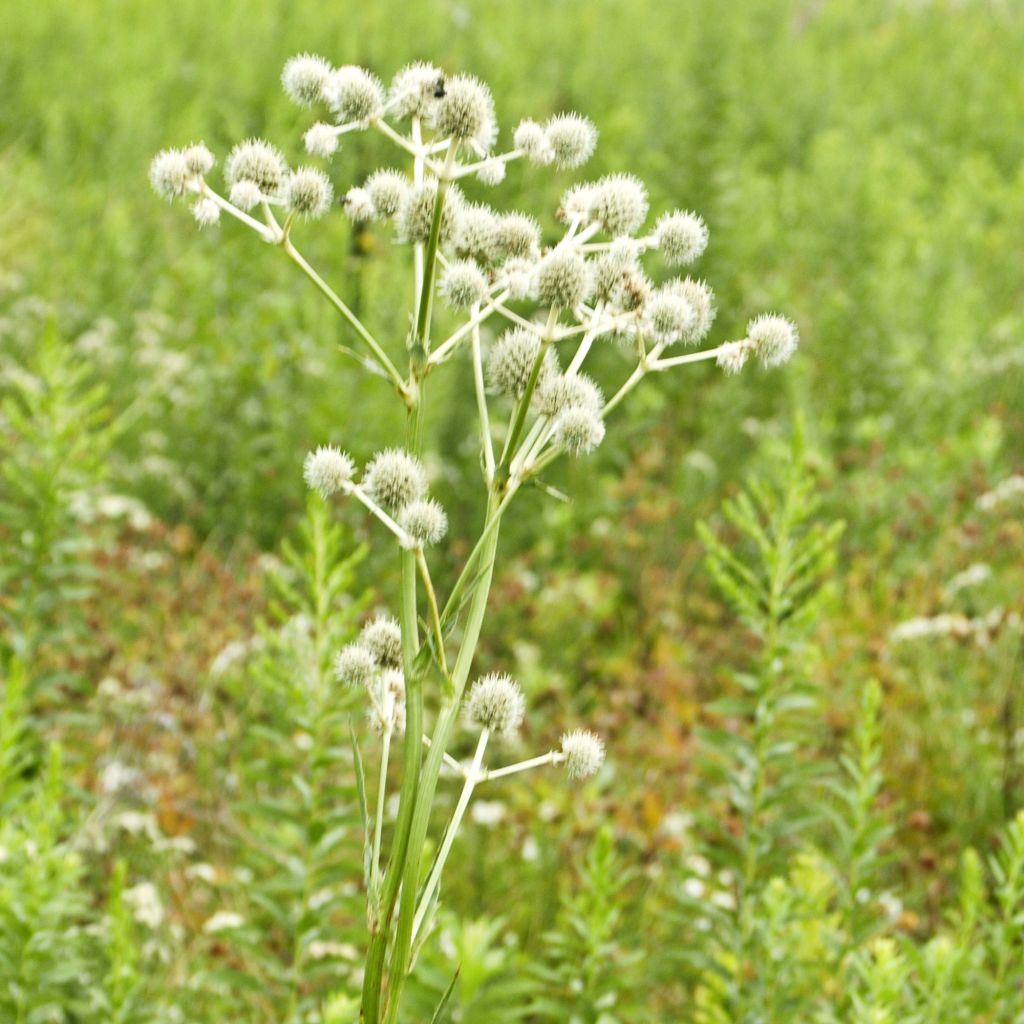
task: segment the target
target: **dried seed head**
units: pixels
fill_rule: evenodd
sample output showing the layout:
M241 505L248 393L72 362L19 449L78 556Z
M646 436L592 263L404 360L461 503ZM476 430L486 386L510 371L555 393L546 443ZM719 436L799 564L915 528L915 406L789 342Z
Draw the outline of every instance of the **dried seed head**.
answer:
M571 375L553 375L538 385L536 399L538 407L543 414L555 418L570 408L582 408L595 415L599 413L604 403L602 392L595 382L586 374L578 373Z
M537 221L525 214L514 212L498 216L494 228L494 251L497 259L518 258L535 259L540 250L540 227Z
M544 129L547 142L553 152L556 166L563 169L579 167L588 160L595 150L597 139L597 129L590 120L575 113L567 113L551 118Z
M440 69L427 63L417 62L402 68L394 77L389 92L388 107L398 117L417 116L421 118L428 118L437 104L437 94L444 82L444 75Z
M326 158L333 156L339 149L339 137L335 126L322 122L318 122L308 129L303 137L305 148L310 155Z
M648 298L644 309L646 330L657 341L667 344L678 342L689 335L693 328L696 318L696 312L690 302L682 295L672 289L665 288L654 291Z
M548 165L554 160L555 154L543 127L533 120L525 119L517 127L514 133L513 140L514 147L521 152L530 163L537 165Z
M490 353L487 366L489 385L494 391L520 398L524 394L533 368L541 348L540 338L534 333L523 328L514 328L507 331L500 337ZM549 347L539 370L538 387L558 374L558 366L554 353Z
M471 722L498 734L511 735L517 731L523 720L525 712L525 700L519 684L508 675L500 674L489 674L476 681L472 687L466 702L466 716Z
M384 100L383 86L377 77L364 69L354 65L347 65L333 71L324 89L329 104L341 123L366 120L380 113Z
M396 226L399 237L406 242L425 242L429 240L439 182L435 179L428 179L420 184L411 186L403 197L397 211ZM452 241L464 201L461 192L455 187L448 188L441 216L440 237L444 244Z
M401 510L398 521L403 530L411 536L418 546L431 546L441 541L447 532L448 522L444 508L434 499L420 499L407 505Z
M151 162L149 170L150 182L155 191L163 198L170 200L184 194L193 175L182 151L174 149L167 149L158 153Z
M341 683L355 687L366 687L376 675L378 670L376 661L372 653L361 643L351 643L342 648L335 656L333 663L335 677Z
M603 421L592 410L582 406L572 406L560 414L555 424L554 439L556 444L574 456L590 453L600 445L605 435L605 427Z
M440 293L452 307L467 309L483 301L488 293L487 281L478 265L473 260L461 260L450 263L444 270L439 285Z
M371 174L364 186L379 217L393 217L397 212L403 198L411 184L406 176L399 171L391 169L380 169Z
M705 282L688 278L670 282L663 286L664 290L679 295L687 301L694 311L695 316L693 324L683 335L680 340L686 345L695 345L704 339L710 330L716 315L716 310L713 292Z
M601 739L591 731L583 730L574 730L562 735L561 745L566 771L571 779L582 779L593 775L600 769L605 757L604 745Z
M261 202L263 196L258 186L253 181L243 180L231 185L229 196L231 203L243 211L249 211Z
M655 225L654 234L656 243L668 266L678 266L687 265L693 262L703 254L708 244L709 232L703 219L695 213L677 210L662 216Z
M767 368L783 364L789 360L797 349L799 339L797 327L793 322L781 316L765 314L750 320L747 329L747 336L763 366Z
M717 365L728 374L738 373L745 365L751 353L751 346L746 340L726 343L720 346L716 361Z
M314 451L307 454L304 461L303 474L306 484L325 499L340 490L352 480L355 470L352 460L346 453L333 446L320 446Z
M283 157L279 150L268 142L258 139L250 139L236 145L230 152L225 164L225 178L230 186L242 181L253 182L264 196L276 196L284 181L287 171L287 166Z
M434 119L435 128L442 138L450 137L474 143L486 152L492 146L497 134L493 101L490 91L484 83L469 75L458 75L445 79L443 96L438 99Z
M358 643L369 652L377 665L387 668L400 668L402 663L402 649L401 630L397 620L389 616L378 616L366 624L360 634Z
M200 142L187 147L182 154L190 174L199 177L203 177L211 171L215 162L213 154L204 143Z
M221 209L213 199L208 197L200 197L193 205L192 210L194 218L201 228L214 225L220 221Z
M573 309L586 298L591 283L588 267L582 256L574 249L567 247L555 249L540 261L537 268L536 281L538 298L541 303L549 306Z
M493 255L497 219L493 209L485 204L467 204L461 211L454 240L455 250L461 254L487 262Z
M303 107L309 107L326 98L325 90L330 80L333 69L330 63L321 57L307 53L293 57L286 62L282 71L281 80L285 92L294 102Z
M309 219L321 218L330 208L333 196L332 186L325 173L315 168L304 167L296 170L286 178L283 190L283 196L286 208Z
M348 190L345 196L343 203L345 213L353 223L358 224L366 223L374 218L377 211L370 192L364 188L355 187Z
M392 448L381 452L374 457L367 466L363 478L363 486L375 502L388 512L395 513L406 505L424 496L427 486L426 474L421 463L406 451Z
M633 234L642 224L647 214L649 206L645 187L636 177L625 174L617 174L604 177L596 183L591 209L591 216L599 222L607 233L614 237Z

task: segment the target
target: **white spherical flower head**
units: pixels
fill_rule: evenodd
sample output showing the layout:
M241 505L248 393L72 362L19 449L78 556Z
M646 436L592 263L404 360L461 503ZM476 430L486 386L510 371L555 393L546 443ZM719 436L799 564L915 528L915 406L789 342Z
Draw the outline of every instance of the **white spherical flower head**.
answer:
M369 196L377 215L381 217L394 217L403 199L411 184L406 176L399 171L392 169L381 169L372 173L363 186Z
M571 375L554 375L539 385L536 394L537 406L543 414L555 418L570 408L582 408L596 416L604 405L603 395L597 384L586 374L579 373Z
M355 187L348 190L344 197L343 206L345 213L354 224L362 224L370 221L375 217L377 210L370 193L366 188Z
M554 436L555 443L571 455L578 456L591 453L601 444L605 435L605 428L602 419L590 409L582 406L572 406L561 413L555 423Z
M309 128L304 135L303 139L306 150L310 155L328 159L339 150L339 138L337 129L333 125L323 122L318 122Z
M591 208L591 215L610 236L632 235L644 223L649 207L645 186L636 177L625 174L608 175L596 183Z
M396 226L399 237L405 242L424 243L429 242L439 182L435 179L428 179L418 185L411 186L404 195L397 211ZM440 227L440 240L445 243L452 242L464 202L461 192L453 186L448 189L443 208Z
M158 153L150 163L149 176L152 187L161 197L170 200L184 194L193 175L182 151L174 149L167 149Z
M687 301L694 311L695 317L692 326L683 334L681 341L688 345L695 345L704 339L710 330L716 315L716 310L713 292L705 282L688 278L670 282L664 286L663 290L679 295Z
M553 161L555 155L543 127L532 119L524 119L515 130L513 138L513 144L516 150L520 151L530 163L541 166L549 164Z
M769 368L783 364L791 358L797 349L799 340L798 330L795 324L787 318L777 315L765 314L750 320L747 329L747 337L752 344L755 353L764 367Z
M481 302L487 297L488 291L487 280L477 264L469 259L451 262L445 269L441 277L439 288L441 294L452 307L467 309Z
M574 221L585 223L591 219L593 205L597 196L597 187L592 184L580 184L572 187L567 190L562 198L558 213L558 219L568 224Z
M221 212L220 208L212 198L206 197L201 197L193 205L192 209L193 215L197 223L200 227L204 227L216 225L220 219Z
M475 203L466 205L461 211L454 240L455 250L461 254L487 262L492 258L495 246L496 216L492 208L484 204Z
M438 102L438 98L444 87L444 76L441 70L435 66L427 63L418 62L406 66L395 75L389 91L388 108L398 117L430 117Z
M337 652L333 661L333 668L336 679L343 684L355 687L367 687L376 676L378 671L377 663L372 653L361 643L350 643Z
M540 227L537 221L525 214L513 212L499 216L495 222L493 246L495 255L497 259L520 258L535 259L540 250Z
M304 461L303 472L304 479L307 485L325 499L340 490L353 479L355 468L351 458L344 452L333 446L320 446L315 451L308 453Z
M326 89L330 81L333 70L332 65L322 57L306 53L293 57L286 62L282 71L281 80L285 93L297 104L303 107L309 107L326 99Z
M564 169L579 167L589 159L595 150L598 136L597 129L590 120L575 113L566 113L550 119L545 128L546 140L554 155L554 161L557 167Z
M190 174L199 177L203 177L211 171L215 163L213 154L204 143L200 142L187 147L182 154Z
M419 547L431 546L441 541L447 532L448 522L444 509L437 501L430 499L420 499L407 504L399 514L398 523Z
M259 204L263 198L258 186L252 181L243 180L237 182L231 186L229 196L231 203L243 211L249 211Z
M631 278L641 274L638 248L632 239L619 239L614 242L609 250L601 254L591 265L593 280L593 291L595 299L619 305L623 303L623 291L628 285Z
M591 283L588 267L583 257L573 248L565 247L555 249L540 261L537 268L536 277L537 296L540 302L545 305L569 309L575 309L587 296Z
M387 668L400 668L402 664L402 646L400 625L396 620L389 616L378 616L365 625L359 637L359 644L369 651L377 665Z
M487 365L488 381L492 390L518 398L524 394L531 374L541 348L541 341L537 335L523 328L513 328L502 335L490 352ZM549 347L540 368L537 385L542 387L548 379L558 374L557 358Z
M505 260L498 274L498 279L502 288L507 289L509 293L509 297L515 300L521 300L535 297L534 289L536 264L534 260L523 257L516 257Z
M567 773L571 779L582 779L594 775L600 768L604 761L605 753L603 741L594 733L587 730L574 730L562 735L561 748Z
M720 348L715 363L728 374L738 373L745 365L751 352L751 347L747 341L737 341L723 344Z
M318 219L329 211L333 196L332 186L326 174L317 168L304 167L296 170L286 178L283 190L284 203L289 210L309 219Z
M341 123L368 120L380 113L384 100L383 86L378 78L363 68L353 65L346 65L333 71L324 89L329 104Z
M667 344L672 344L681 340L691 332L696 320L696 312L688 300L676 291L669 289L658 289L648 297L644 310L646 326L649 334L657 341Z
M367 466L363 478L363 486L375 502L388 512L393 514L405 506L423 497L427 488L426 474L422 465L414 456L401 449L388 449L375 456Z
M476 172L477 179L483 184L492 187L497 185L506 179L507 171L507 164L505 160L492 159L482 164Z
M674 211L662 216L655 225L654 234L656 244L669 266L681 266L690 264L699 258L706 249L709 237L708 227L700 216L690 211Z
M279 150L264 140L250 139L236 145L230 152L225 164L225 177L229 185L233 186L236 182L247 181L255 184L263 196L276 196L287 174L287 165Z
M486 152L496 139L496 126L493 101L490 91L484 83L469 75L456 75L444 80L443 93L438 99L434 117L434 124L438 135L474 143Z
M472 722L497 734L512 735L517 731L523 720L525 712L525 700L519 684L506 674L489 674L476 681L472 687L466 702L466 716Z

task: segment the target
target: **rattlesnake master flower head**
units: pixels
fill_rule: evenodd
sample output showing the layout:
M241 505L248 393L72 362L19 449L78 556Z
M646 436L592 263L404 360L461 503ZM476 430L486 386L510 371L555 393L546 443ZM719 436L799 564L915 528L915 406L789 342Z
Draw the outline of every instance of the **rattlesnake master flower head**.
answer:
M461 254L487 262L492 258L495 244L497 218L492 208L483 203L470 203L463 208L459 217L454 240L455 249Z
M263 196L275 196L283 184L287 171L287 165L280 151L268 142L258 139L250 139L238 144L231 150L225 163L225 177L230 187L243 180L255 184Z
M578 184L569 188L563 196L558 212L558 218L565 223L570 223L575 220L585 223L590 220L593 206L597 193L597 187L592 184Z
M541 346L541 341L537 335L523 328L514 328L504 332L490 352L487 367L489 386L496 392L519 398L524 394ZM554 353L549 347L539 370L538 386L542 386L545 381L557 375L558 367Z
M798 330L793 322L779 315L763 314L751 320L747 328L747 338L752 344L754 352L765 368L781 365L790 359L798 347Z
M618 305L623 305L623 289L628 285L630 278L642 274L639 261L636 243L623 245L622 242L631 243L630 239L620 239L615 241L609 250L600 254L591 264L594 298L599 301L608 302Z
M404 242L425 243L429 240L438 188L438 180L431 178L417 185L412 185L402 198L396 216L396 228L399 236ZM440 228L441 241L448 244L453 238L464 202L461 192L452 185L448 190L442 212Z
M304 479L307 485L325 499L340 490L353 479L355 468L351 458L345 453L333 446L320 446L315 451L308 453L304 461L303 472Z
M519 684L506 674L489 674L474 682L467 699L465 709L467 718L473 723L498 734L511 735L517 731L523 720L525 712L525 700Z
M359 644L369 651L377 665L387 668L400 668L402 661L402 653L401 630L398 622L390 616L378 616L365 625L359 637Z
M459 260L448 265L441 276L439 287L440 292L452 307L467 309L481 302L487 297L488 291L487 280L477 264L470 260Z
M687 265L693 262L703 254L708 244L709 234L707 227L702 218L696 214L688 211L674 211L660 217L655 226L654 233L655 242L667 264L672 267Z
M398 170L390 169L380 169L371 174L363 185L378 215L382 217L392 217L396 214L403 199L411 184L407 177Z
M575 249L567 247L553 249L537 266L536 277L537 296L541 303L549 306L573 309L587 297L591 282L588 268L584 259Z
M249 211L259 204L263 197L259 188L253 181L243 180L235 183L230 187L229 197L232 204L244 211Z
M526 214L511 212L497 217L494 228L493 248L497 259L519 258L535 259L540 250L540 227L537 221Z
M485 153L492 145L497 135L493 99L487 86L476 78L468 75L455 75L445 80L443 94L438 100L434 115L434 127L441 138L449 137L474 144Z
M194 218L200 227L212 226L218 223L220 219L221 212L220 208L212 198L206 197L200 197L193 205L192 209Z
M163 198L171 200L184 194L193 175L182 151L174 149L165 149L157 154L151 162L149 170L150 181L155 191Z
M604 745L601 739L591 731L583 730L574 730L562 735L561 748L567 773L571 779L581 779L594 775L600 769L605 757Z
M687 278L670 282L663 286L663 290L679 295L689 303L695 314L692 326L685 332L680 340L687 345L695 345L704 339L710 330L716 315L716 309L713 292L706 282Z
M738 373L745 365L751 353L751 345L745 341L736 341L723 344L720 348L716 360L717 365L728 374Z
M371 220L377 215L377 210L370 193L367 189L356 187L348 190L343 201L344 210L346 214L353 223L362 224Z
M384 102L383 86L378 78L366 70L355 65L347 65L334 70L324 88L325 95L331 108L341 123L367 120L379 114Z
M603 396L597 384L586 374L579 373L571 375L553 375L539 384L535 393L538 407L544 415L555 417L572 408L582 408L596 417L603 405Z
M448 522L444 508L434 499L420 499L407 504L399 514L398 523L418 546L431 546L441 541L447 532Z
M508 290L510 299L520 300L535 297L535 261L526 257L513 257L506 260L501 267L497 277L501 287Z
M553 153L553 158L557 167L564 169L579 167L587 161L596 149L598 131L590 120L575 113L566 113L551 118L545 127L545 135L547 143Z
M283 190L283 198L286 206L289 210L309 219L315 219L323 216L330 208L333 196L332 186L326 174L316 168L304 167L296 170L285 179Z
M667 344L672 344L688 337L694 326L697 314L688 299L675 290L664 288L651 292L644 306L644 318L647 331L654 340Z
M426 474L420 461L404 450L393 448L381 452L374 457L367 466L363 478L363 486L375 502L388 512L395 513L405 506L423 497L427 488Z
M309 107L325 99L326 95L325 91L330 81L333 69L331 64L322 57L306 53L293 57L286 62L282 71L281 80L285 93L297 104L304 107Z
M483 163L476 172L477 179L483 184L489 186L495 186L501 183L507 177L507 165L506 161L498 159L493 159Z
M200 142L189 146L181 153L190 174L199 177L203 177L211 171L215 163L215 159L212 153L204 143Z
M341 683L355 687L366 687L378 672L377 662L370 650L361 643L353 643L345 646L336 654L333 663L335 677Z
M514 147L522 153L530 163L541 166L549 164L555 159L555 153L544 129L541 125L530 119L524 119L517 127L514 133L513 140Z
M605 437L605 428L603 422L592 410L583 406L571 406L560 414L555 424L554 437L556 444L574 456L588 454L597 448Z
M323 122L318 122L307 130L303 137L305 148L310 155L325 158L333 156L339 150L339 138L334 126Z
M439 94L443 91L445 83L443 72L435 66L427 63L415 62L401 69L395 76L389 89L388 108L398 117L429 117L437 104Z
M613 174L600 179L594 187L590 210L591 217L601 224L606 233L614 237L633 234L644 222L649 208L646 189L640 180L629 174Z

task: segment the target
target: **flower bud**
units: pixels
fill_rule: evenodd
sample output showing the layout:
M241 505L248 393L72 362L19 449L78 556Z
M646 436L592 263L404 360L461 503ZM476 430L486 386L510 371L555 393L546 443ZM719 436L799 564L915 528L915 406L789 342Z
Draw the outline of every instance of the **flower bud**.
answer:
M330 208L333 196L333 191L330 181L324 172L314 168L304 167L296 170L285 179L283 193L285 205L291 211L310 219L316 219L323 216Z
M540 261L537 268L536 281L538 299L543 304L548 306L573 309L586 298L591 284L587 264L581 255L572 248L564 247L555 249Z
M324 89L328 102L341 123L366 120L380 113L384 100L383 88L378 78L362 68L354 65L346 65L334 71Z
M426 475L421 463L406 451L393 448L381 452L374 457L367 466L363 478L363 486L375 502L388 512L393 513L424 496L427 486Z
M456 308L467 309L483 301L488 295L488 284L478 265L469 259L451 262L443 272L439 285L439 290L449 304Z
M448 522L444 509L437 501L430 499L420 499L407 504L399 514L398 523L418 546L431 546L441 541L447 532Z
M523 720L525 712L525 700L519 684L508 675L500 674L489 674L476 681L472 687L466 702L466 716L471 722L498 734L511 735L517 731Z
M321 57L307 53L293 57L287 61L282 71L281 80L285 93L297 104L303 107L308 107L325 99L325 90L329 83L333 69L330 63Z
M402 649L401 630L398 621L389 616L378 616L365 625L359 637L359 644L369 651L377 665L387 668L400 668L402 664Z
M597 448L604 439L605 429L603 420L591 410L583 406L571 406L560 414L555 424L554 440L557 445L573 456L588 454Z
M353 479L355 468L351 458L345 453L333 446L320 446L314 451L307 454L304 463L303 472L305 484L325 499L340 490Z
M747 337L753 346L754 352L766 368L782 365L789 360L797 349L799 339L797 327L793 322L781 316L765 314L750 320L747 329Z
M351 643L342 648L335 656L333 663L334 674L337 680L343 684L355 687L366 687L378 672L377 663L372 653L362 643Z
M600 769L605 757L604 745L601 739L591 731L583 730L574 730L562 735L561 745L566 771L571 779L582 779L593 775Z
M591 209L591 216L601 224L606 233L614 237L633 234L642 224L648 212L648 203L646 189L638 179L630 175L618 174L606 176L596 183Z
M588 160L595 150L597 139L597 131L591 120L574 113L568 113L551 118L545 128L546 140L554 155L554 161L557 167L564 169L579 167Z
M281 153L270 143L257 139L250 139L238 144L231 150L225 163L225 178L230 186L242 181L253 182L263 196L275 196L283 184L287 171L287 166Z
M703 219L696 214L688 211L676 211L664 215L657 221L654 231L655 241L668 266L680 266L692 263L702 255L708 244L709 233Z

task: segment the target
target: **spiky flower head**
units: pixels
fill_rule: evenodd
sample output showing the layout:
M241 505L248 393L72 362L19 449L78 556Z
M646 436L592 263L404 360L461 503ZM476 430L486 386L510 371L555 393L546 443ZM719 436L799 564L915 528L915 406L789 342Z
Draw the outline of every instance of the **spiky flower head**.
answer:
M716 309L713 292L706 282L687 278L670 282L663 286L663 290L679 295L689 303L695 314L692 326L683 334L681 341L688 345L695 345L704 339L710 330L716 315Z
M564 193L558 212L559 219L567 223L578 221L582 223L588 222L592 215L592 210L598 191L597 186L592 184L578 184L571 187Z
M476 144L483 151L490 149L496 137L496 128L493 99L488 87L471 75L456 75L445 80L443 94L438 100L434 116L434 125L439 135L444 138L450 137Z
M364 185L378 216L385 217L393 217L397 212L403 198L411 184L406 176L396 169L379 169L371 174Z
M231 150L225 163L225 177L229 185L244 181L255 184L263 196L276 196L283 183L288 170L283 156L278 149L266 141L258 139L250 139L238 144Z
M384 93L382 84L377 77L363 68L353 65L346 65L333 71L324 89L329 104L341 123L366 120L379 114L384 102Z
M377 616L365 625L359 636L359 644L369 651L377 665L387 668L400 668L402 663L402 651L401 630L397 620L389 616Z
M536 282L538 299L543 305L573 309L587 296L590 285L590 277L587 265L582 256L574 249L567 246L555 249L542 259L537 268Z
M598 133L596 128L590 120L576 113L566 113L550 118L545 127L545 134L547 142L553 152L556 166L563 169L576 168L585 163L593 153L596 147Z
M341 683L355 687L366 687L378 672L377 661L369 649L361 643L350 643L337 652L333 661L333 668L336 679Z
M646 190L642 182L634 176L626 174L607 175L597 182L591 206L591 216L602 225L603 229L611 236L631 235L644 223L649 207Z
M498 217L494 226L494 251L497 259L518 258L536 258L540 248L540 226L531 216L517 212L509 212Z
M567 773L571 779L581 779L594 775L600 768L604 761L605 753L603 741L594 732L578 729L565 733L561 739L561 748Z
M477 264L471 260L458 260L449 264L442 274L439 286L440 292L452 307L467 309L481 302L487 297L488 291L487 280Z
M595 415L600 411L603 405L603 395L596 383L587 374L578 373L570 375L553 375L539 384L536 393L537 405L543 414L555 418L570 408L582 408Z
M420 499L407 504L399 514L398 523L418 546L431 546L441 541L447 532L448 522L444 508L434 499Z
M728 374L738 373L745 365L752 351L751 346L747 340L726 343L720 346L716 360L716 364Z
M498 734L511 735L517 731L523 720L525 712L525 700L519 684L508 675L494 673L480 678L473 684L466 702L466 716L471 722Z
M352 460L346 453L335 447L329 445L320 447L306 455L303 468L304 479L308 487L320 494L325 499L340 490L352 480L355 470Z
M192 208L194 218L200 227L212 226L218 223L220 219L221 210L217 203L210 197L205 196L196 200Z
M655 241L666 263L670 266L681 266L690 264L700 257L706 249L709 237L708 227L700 216L693 212L677 210L663 215L656 223L654 231Z
M417 62L404 67L395 75L389 91L388 106L398 117L417 116L421 118L429 117L437 103L439 94L443 91L445 82L443 72L435 66L427 63Z
M466 204L460 214L454 241L455 248L459 253L477 259L489 261L494 253L497 218L492 208L482 203Z
M191 145L184 150L182 154L190 174L199 177L203 177L211 171L215 163L215 159L212 153L204 143L200 142Z
M557 445L573 456L578 456L592 452L601 444L605 435L605 427L602 419L591 410L583 406L572 406L562 412L555 423L554 440Z
M481 164L476 173L476 177L482 184L493 187L504 181L507 175L507 161L499 159L491 159Z
M799 342L798 329L792 321L779 315L763 314L753 319L748 323L747 336L763 366L767 368L783 364L789 360L796 350Z
M697 314L690 302L677 291L670 288L660 288L651 293L646 302L644 310L646 330L655 340L667 344L672 344L688 337L694 326Z
M631 239L621 238L612 243L611 247L592 262L591 267L593 278L593 292L595 299L617 305L621 304L622 289L626 286L628 277L640 272L639 251L635 242Z
M325 122L317 122L305 132L303 139L306 150L310 155L325 158L330 158L339 150L339 137L337 129L332 125Z
M517 327L507 331L500 337L490 353L487 366L489 384L494 391L520 398L524 394L533 368L541 348L540 338L531 331ZM543 386L544 382L558 374L557 358L549 347L539 370L538 385Z
M389 732L401 734L405 731L406 715L405 681L403 673L396 669L387 669L370 683L371 705L368 715L370 725L379 736Z
M377 211L370 192L366 188L355 187L348 190L343 201L343 206L345 213L353 223L358 224L366 223L374 218Z
M158 153L151 162L149 170L150 183L160 197L170 200L184 194L193 175L182 151L175 149L165 149Z
M263 197L258 185L251 181L241 180L231 185L229 195L231 203L243 211L249 211L261 202Z
M551 163L555 156L554 150L548 139L544 128L538 123L530 119L524 119L515 130L513 138L514 147L522 153L530 163L543 166Z
M419 184L411 186L402 198L397 212L396 227L399 236L403 241L424 243L429 240L438 188L438 179L430 178ZM464 201L461 192L453 186L448 189L442 212L440 231L441 242L447 243L452 240Z
M333 69L331 64L320 56L305 53L291 58L285 64L282 72L281 79L285 93L297 104L303 107L308 107L327 98L325 91L329 83Z
M498 272L498 280L502 288L507 289L511 298L517 300L521 300L535 297L535 276L536 264L534 260L526 257L514 257L506 260Z
M367 466L363 478L363 486L375 502L390 513L394 513L410 503L423 497L427 488L426 472L418 459L402 449L392 448L378 453Z
M310 167L302 167L291 173L284 181L283 196L286 208L309 219L316 219L323 216L330 208L333 196L333 190L329 179L323 171Z

